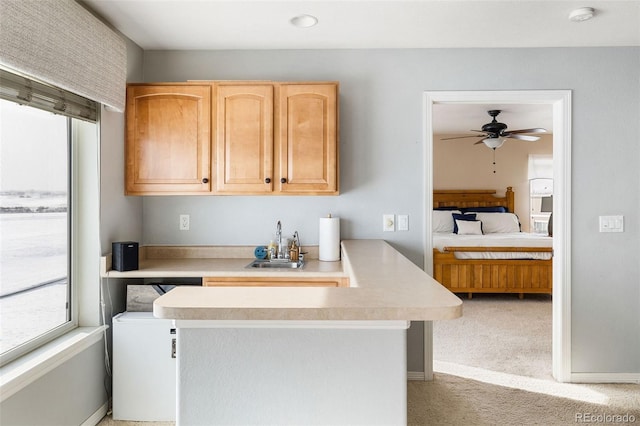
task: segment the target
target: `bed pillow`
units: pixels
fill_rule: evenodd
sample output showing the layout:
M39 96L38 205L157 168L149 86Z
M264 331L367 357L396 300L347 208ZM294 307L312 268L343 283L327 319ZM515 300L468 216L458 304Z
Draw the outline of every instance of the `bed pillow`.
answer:
M518 217L512 213L476 213L477 219L483 221L483 231L485 234L496 233L513 233L520 232L520 225Z
M452 218L452 211L448 210L434 210L432 218L432 226L433 232L440 233L453 233L454 229L454 221L453 216ZM453 213L460 213L460 210L454 210Z
M505 213L509 212L507 208L502 206L486 206L482 207L469 207L461 209L462 213L474 212L479 213L477 212L494 213Z
M472 221L466 220L455 220L458 231L457 234L462 235L483 235L482 228L482 222L479 220Z
M451 214L454 224L453 229L453 233L458 233L457 220L463 221L475 221L476 219L476 214L469 214L453 213Z

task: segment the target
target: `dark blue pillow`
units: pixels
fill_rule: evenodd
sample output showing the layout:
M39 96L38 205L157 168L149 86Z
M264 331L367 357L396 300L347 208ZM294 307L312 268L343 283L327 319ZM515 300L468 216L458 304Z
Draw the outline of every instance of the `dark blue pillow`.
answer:
M443 206L441 207L435 207L434 210L442 210L446 211L453 210L462 210L455 206Z
M486 206L484 207L469 207L461 209L462 214L463 213L472 212L495 213L505 213L509 212L507 208L502 206Z
M476 221L476 214L462 214L452 213L452 215L454 223L454 229L453 231L456 235L458 232L458 227L456 221L457 220L472 221Z

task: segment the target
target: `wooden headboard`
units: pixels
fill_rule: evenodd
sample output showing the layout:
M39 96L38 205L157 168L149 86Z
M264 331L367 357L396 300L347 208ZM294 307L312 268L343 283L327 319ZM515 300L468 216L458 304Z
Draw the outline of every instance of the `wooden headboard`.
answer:
M458 207L462 208L469 207L477 207L500 206L506 207L510 213L514 213L515 209L514 194L512 187L507 187L505 197L496 197L496 190L433 190L433 208L444 207Z

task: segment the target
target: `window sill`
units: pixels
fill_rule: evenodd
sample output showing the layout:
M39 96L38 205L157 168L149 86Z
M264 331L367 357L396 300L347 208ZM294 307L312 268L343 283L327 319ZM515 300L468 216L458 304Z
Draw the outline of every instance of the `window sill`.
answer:
M106 326L97 327L79 327L0 368L0 402L2 402L84 350L101 340Z

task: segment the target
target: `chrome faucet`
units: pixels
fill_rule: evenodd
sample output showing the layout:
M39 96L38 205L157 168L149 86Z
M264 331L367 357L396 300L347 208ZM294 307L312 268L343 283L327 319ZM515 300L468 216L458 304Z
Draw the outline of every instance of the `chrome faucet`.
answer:
M276 257L278 258L282 258L284 257L282 245L282 230L281 223L279 220L277 223L276 233L277 241L277 253Z

